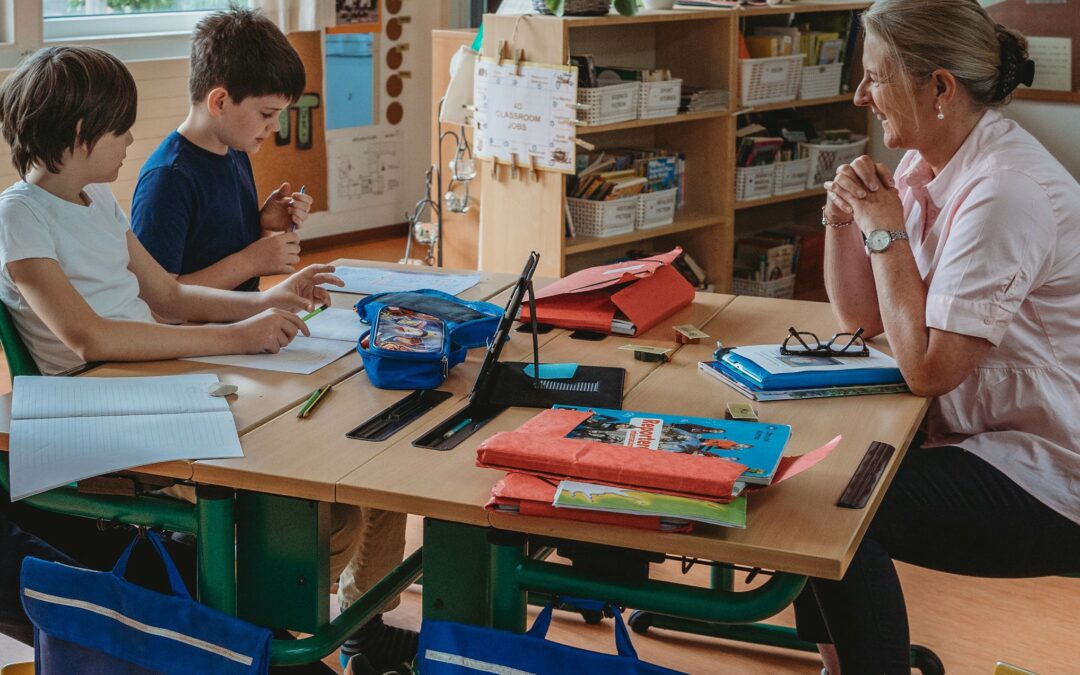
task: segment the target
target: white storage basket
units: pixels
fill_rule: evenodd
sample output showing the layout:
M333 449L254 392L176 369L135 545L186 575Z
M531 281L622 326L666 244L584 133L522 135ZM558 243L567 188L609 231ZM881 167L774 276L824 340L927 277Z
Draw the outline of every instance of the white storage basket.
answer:
M747 201L765 198L773 194L775 170L773 163L759 166L745 167L736 167L735 183L736 187L735 194L737 201Z
M843 67L842 63L803 67L799 88L798 99L810 99L837 96L840 92L841 78Z
M677 115L681 99L682 79L672 79L671 80L652 82L639 82L639 92L637 118L642 119L647 119Z
M568 198L567 201L576 234L599 237L610 236L632 232L636 225L639 201L639 194L618 199L603 201Z
M638 111L638 94L640 89L638 81L622 84L591 88L578 88L577 93L577 103L588 107L578 110L578 119L586 124L592 126L626 121L636 119Z
M741 91L740 106L750 106L794 100L797 95L804 57L801 53L797 55L740 60L740 85Z
M639 201L635 229L648 229L672 224L677 204L678 188L672 188L655 192L644 193L639 196Z
M816 143L805 143L801 144L806 150L810 165L806 187L811 188L821 187L825 181L830 180L835 176L836 168L842 164L849 163L864 153L868 138L861 136L854 136L855 140L847 143L834 144Z
M792 298L794 294L796 275L792 275L769 281L757 281L739 278L733 278L732 283L732 293L736 295L744 295L774 298Z
M788 194L805 190L810 169L810 160L809 157L787 161L775 162L774 167L774 180L772 194L777 195Z

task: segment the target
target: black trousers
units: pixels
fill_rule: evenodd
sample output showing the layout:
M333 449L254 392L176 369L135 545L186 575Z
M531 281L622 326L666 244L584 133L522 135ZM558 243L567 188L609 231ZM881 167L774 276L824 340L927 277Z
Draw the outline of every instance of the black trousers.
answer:
M909 631L903 595L893 560L960 575L1006 578L1038 577L1080 573L1080 526L1044 505L992 466L958 447L917 449L907 454L843 580L811 579L795 602L797 629L801 638L818 643L834 643L839 656L843 675L909 673Z

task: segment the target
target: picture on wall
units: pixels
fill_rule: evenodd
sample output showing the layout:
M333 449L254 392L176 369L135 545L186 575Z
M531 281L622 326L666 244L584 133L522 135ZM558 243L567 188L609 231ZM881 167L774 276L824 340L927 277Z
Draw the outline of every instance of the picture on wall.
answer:
M377 32L381 31L380 0L336 0L336 25L328 29L328 32L337 33L354 33Z

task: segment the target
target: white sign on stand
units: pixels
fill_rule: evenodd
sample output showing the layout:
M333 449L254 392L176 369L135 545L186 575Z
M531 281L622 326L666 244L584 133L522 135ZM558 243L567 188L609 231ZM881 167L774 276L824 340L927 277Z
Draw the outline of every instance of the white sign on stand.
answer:
M474 83L475 124L474 147L476 157L493 160L500 163L570 174L575 171L575 137L577 70L571 67L504 60L483 57L476 61Z

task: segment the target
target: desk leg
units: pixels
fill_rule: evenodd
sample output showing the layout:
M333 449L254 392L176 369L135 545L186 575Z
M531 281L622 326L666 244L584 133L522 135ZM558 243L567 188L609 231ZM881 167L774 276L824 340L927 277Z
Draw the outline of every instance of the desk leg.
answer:
M328 503L245 491L237 491L237 604L239 616L257 624L315 634L329 624L329 542L330 520Z
M198 485L197 490L196 515L198 531L197 540L197 572L199 601L230 615L236 615L236 595L234 521L234 490L208 485Z
M524 537L511 533L494 532L490 528L459 524L427 518L424 522L424 571L423 616L430 618L519 631L524 631L525 611L525 594L516 581L517 570L525 554Z

